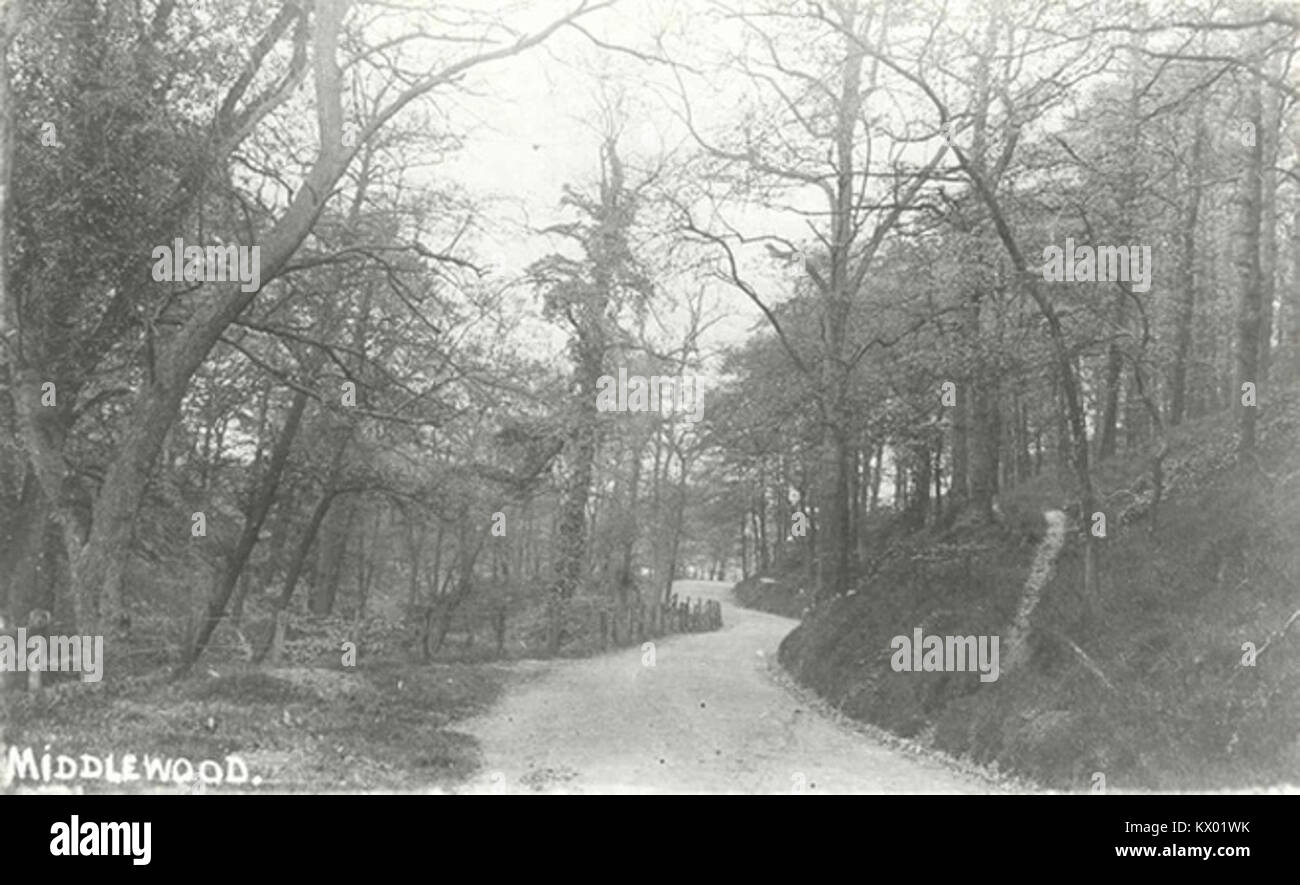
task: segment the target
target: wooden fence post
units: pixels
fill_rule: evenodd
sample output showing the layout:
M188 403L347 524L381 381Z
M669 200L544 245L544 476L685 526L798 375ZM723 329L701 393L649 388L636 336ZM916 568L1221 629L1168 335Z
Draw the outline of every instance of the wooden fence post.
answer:
M496 637L496 657L499 658L503 657L506 638L507 615L506 606L502 604L496 609L494 622Z
M267 663L274 666L279 663L285 637L285 623L287 619L286 612L282 609L277 609L274 616L272 643L267 658Z
M561 598L557 592L551 592L547 601L546 611L547 617L547 646L548 654L552 656L558 654L560 642L560 634L561 620L563 615Z

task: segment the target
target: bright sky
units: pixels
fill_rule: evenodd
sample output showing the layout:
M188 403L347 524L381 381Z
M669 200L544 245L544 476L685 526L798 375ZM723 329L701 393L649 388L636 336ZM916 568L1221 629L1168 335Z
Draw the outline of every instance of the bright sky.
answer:
M480 257L504 276L518 276L529 263L564 244L560 238L541 236L537 231L564 218L559 207L562 184L590 187L599 176L600 108L622 97L625 121L619 149L633 177L667 151L689 156L694 144L680 117L679 82L669 68L600 49L574 29L562 29L540 47L482 70L471 91L439 92L439 106L455 131L467 133L465 148L433 171L471 192L483 210L475 246ZM702 0L623 0L582 19L580 24L603 42L656 54L655 37L662 35L673 56L700 69L703 76L682 76L696 126L705 136L744 125L744 112L776 100L770 88L760 98L753 82L733 70L722 74L708 66L725 53L765 61L764 45L733 21L720 21L717 7ZM763 318L741 292L716 282L681 277L657 281L663 286L693 289L706 282L710 316L725 315L706 339L709 346L740 342ZM934 128L937 118L926 100L901 93L896 87L871 94L863 111L873 127L915 137ZM807 243L808 223L796 212L777 212L731 206L725 218L746 233L772 233ZM794 269L781 269L758 248L741 252L743 270L770 302L778 302L790 294ZM815 72L816 60L796 54L803 48L820 52L821 42L809 42L807 18L764 19L764 30L780 35L785 64ZM524 0L498 12L501 20L521 29L536 30L574 6L578 0ZM965 60L955 59L947 78L934 81L955 112L965 108ZM891 39L906 46L909 34L922 36L932 22L913 20L919 8L903 6L891 28ZM907 144L902 150L906 161L920 166L930 158L940 143L935 139ZM539 322L530 325L541 347L552 353L563 344L563 331ZM886 168L898 143L878 136L872 144L872 170ZM948 6L948 27L965 30L972 23L964 2ZM818 191L783 196L803 209L822 209ZM1030 57L1022 74L1061 61L1056 51ZM497 14L501 4L476 0L470 6ZM733 5L753 12L753 0L733 0ZM968 143L969 134L958 129L957 142ZM791 10L802 9L802 0L789 0ZM978 39L983 33L967 31L967 39Z
M530 262L562 246L562 239L539 235L537 231L566 217L558 204L564 183L590 188L599 178L599 146L602 140L600 106L621 98L626 116L619 147L633 180L667 151L686 147L689 136L672 109L677 84L666 68L601 50L574 30L564 30L537 49L492 66L486 79L490 87L473 96L455 95L453 119L468 132L465 148L438 169L438 174L457 182L480 198L487 210L477 248L502 274L520 273ZM600 40L652 52L654 35L662 32L681 38L705 4L680 0L625 0L584 20L582 25ZM742 294L710 282L709 316L723 316L706 335L706 350L742 340L761 316ZM525 19L539 23L565 3L538 2ZM563 344L563 331L538 329L533 332L552 349ZM659 281L670 286L695 288L700 281L689 279Z

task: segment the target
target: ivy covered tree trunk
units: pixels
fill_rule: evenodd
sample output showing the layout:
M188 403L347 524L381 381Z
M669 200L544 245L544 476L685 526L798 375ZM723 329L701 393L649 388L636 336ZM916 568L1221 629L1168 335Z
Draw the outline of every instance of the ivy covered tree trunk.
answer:
M645 299L650 288L632 252L629 237L637 212L637 196L628 189L615 133L609 132L601 145L601 180L594 196L566 187L563 203L577 210L580 220L550 228L553 232L566 236L580 247L584 256L579 263L557 253L533 264L531 273L543 294L545 315L551 319L565 319L571 330L570 350L574 365L566 415L565 444L563 450L564 475L553 583L549 586L549 649L558 652L565 605L581 585L587 564L588 508L599 441L601 415L596 402L606 371L606 355L615 332L617 311L624 302Z

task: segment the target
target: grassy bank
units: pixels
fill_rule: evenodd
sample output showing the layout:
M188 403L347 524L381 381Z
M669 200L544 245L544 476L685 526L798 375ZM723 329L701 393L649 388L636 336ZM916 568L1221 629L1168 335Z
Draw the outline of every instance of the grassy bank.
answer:
M735 598L741 606L793 618L801 618L811 603L811 595L797 573L785 573L778 576L766 575L753 575L739 582L732 590Z
M412 666L383 663L356 669L288 668L263 670L237 669L214 676L212 671L176 685L145 677L114 680L95 685L60 684L36 694L15 693L5 698L7 743L21 752L30 747L37 759L44 753L74 757L115 755L119 771L125 754L135 754L142 776L147 755L174 767L182 757L196 769L202 761L238 756L248 767L248 783L205 786L210 791L328 792L362 790L422 791L452 788L479 767L477 743L456 731L453 724L481 710L499 694L504 676L496 668L455 665ZM87 792L193 792L193 782L179 783L180 769L171 769L175 779L110 783L106 777L79 777L47 784L19 778L13 785L17 792L67 788Z
M1072 529L1034 614L1024 662L991 683L980 683L978 674L893 672L890 639L921 626L926 634L1007 635L1049 507L1069 508L1069 477L1042 476L1003 495L1000 523L918 534L891 546L873 574L848 595L816 606L781 645L781 661L796 678L851 716L984 765L994 764L1055 789L1089 789L1102 774L1109 789L1209 789L1300 782L1300 629L1282 630L1300 603L1300 444L1300 404L1293 393L1261 416L1262 436L1256 456L1236 457L1233 428L1224 415L1183 426L1173 433L1166 468L1168 490L1152 532L1150 477L1145 459L1115 459L1096 471L1109 529L1100 549L1100 598L1084 600L1079 513L1070 512ZM1246 642L1261 650L1253 667L1243 664Z

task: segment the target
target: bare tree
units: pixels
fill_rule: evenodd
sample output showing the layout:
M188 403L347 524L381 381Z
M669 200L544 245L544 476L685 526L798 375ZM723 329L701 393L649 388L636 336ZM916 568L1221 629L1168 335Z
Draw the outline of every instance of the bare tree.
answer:
M696 127L688 91L682 82L683 117L696 143L748 202L762 202L768 193L793 199L806 191L818 194L825 206L815 213L769 199L770 208L791 208L806 220L813 246L804 251L788 237L772 232L747 235L722 220L716 202L710 209L719 222L700 221L690 205L682 205L686 232L720 251L722 279L752 301L768 320L797 371L809 380L819 410L821 435L818 500L824 502L819 527L818 594L824 599L847 591L851 568L850 474L855 468L849 390L854 371L871 349L893 343L888 335L857 343L848 340L850 309L867 287L878 250L915 201L946 153L944 145L919 169L902 160L903 146L866 122L865 99L879 88L880 64L870 63L867 48L888 43L892 10L856 2L836 2L825 11L814 3L808 11L791 11L783 4L741 10L717 3L721 13L736 20L759 47L752 57L743 54L729 62L766 101L762 119L753 112L739 132L716 139ZM820 337L814 352L799 348L786 334L762 285L743 270L742 246L762 242L784 259L803 262L817 298ZM810 50L820 40L836 46L832 57ZM876 155L882 143L889 145L893 155L883 160ZM782 38L792 33L801 35L795 46Z

